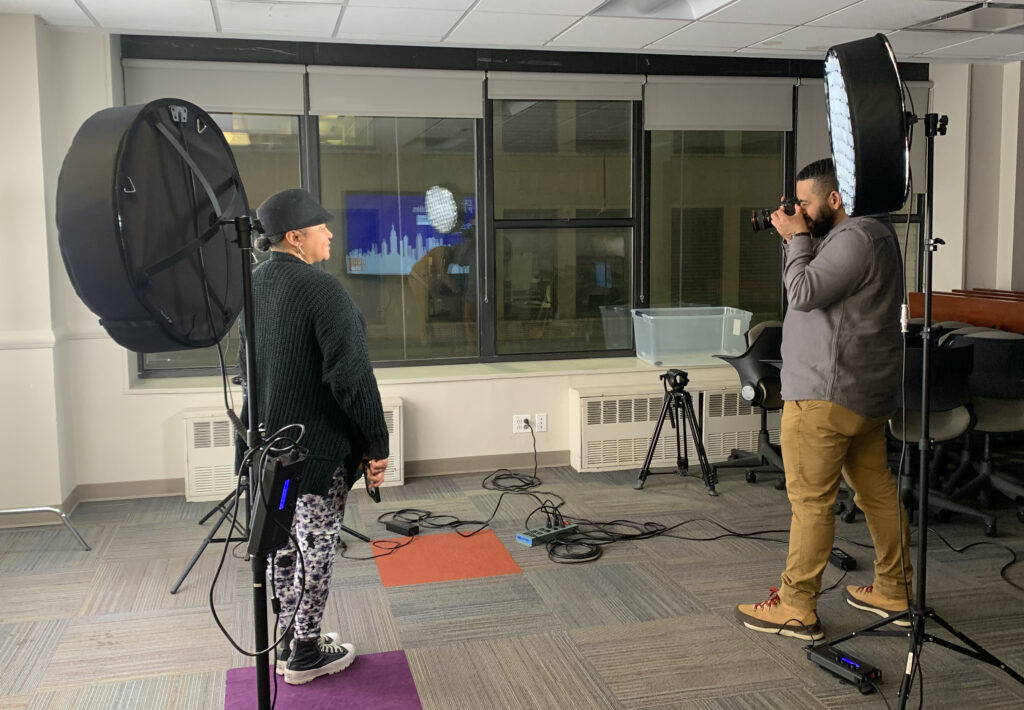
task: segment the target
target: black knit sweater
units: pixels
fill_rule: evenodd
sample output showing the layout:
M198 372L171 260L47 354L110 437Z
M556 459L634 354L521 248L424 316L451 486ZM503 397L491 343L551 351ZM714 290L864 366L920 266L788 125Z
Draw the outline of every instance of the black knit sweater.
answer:
M388 434L377 385L368 356L365 319L341 283L334 277L289 254L274 251L267 262L255 269L252 277L256 349L258 414L269 435L286 425L300 423L306 427L300 444L310 451L300 492L327 495L336 466L346 466L349 487L359 474L356 468L361 458L379 459L388 457ZM240 369L245 377L244 337L239 352Z

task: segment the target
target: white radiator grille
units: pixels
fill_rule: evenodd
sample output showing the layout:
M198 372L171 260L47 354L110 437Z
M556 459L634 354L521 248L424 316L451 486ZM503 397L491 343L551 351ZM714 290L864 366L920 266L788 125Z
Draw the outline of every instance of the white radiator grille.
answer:
M185 417L186 498L190 501L201 501L218 500L236 488L237 483L234 467L233 427L225 415L218 412L189 413Z
M639 468L645 459L663 403L663 397L645 392L634 395L579 397L573 400L579 408L579 438L572 440L570 454L573 464L581 471L595 471ZM696 409L695 413L703 430L703 443L710 463L725 460L734 448L752 450L756 448L760 419L760 411L752 407L734 391L717 391L702 393L690 391ZM676 461L675 431L666 420L654 450L652 467L673 466ZM691 429L687 426L687 457L691 468L699 465ZM772 441L778 442L779 413L769 413L769 430Z

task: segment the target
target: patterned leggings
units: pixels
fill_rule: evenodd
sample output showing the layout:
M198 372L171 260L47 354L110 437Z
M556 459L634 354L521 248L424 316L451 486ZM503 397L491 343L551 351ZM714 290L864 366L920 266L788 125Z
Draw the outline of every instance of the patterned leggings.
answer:
M291 531L301 551L303 565L299 564L295 543L290 538L287 546L279 550L270 557L274 589L281 605L279 627L283 633L294 615L295 619L294 632L297 639L312 640L320 637L322 619L328 596L338 538L348 492L344 468L340 466L335 473L331 487L326 497L312 494L303 494L298 498ZM300 585L302 590L301 602L299 598Z

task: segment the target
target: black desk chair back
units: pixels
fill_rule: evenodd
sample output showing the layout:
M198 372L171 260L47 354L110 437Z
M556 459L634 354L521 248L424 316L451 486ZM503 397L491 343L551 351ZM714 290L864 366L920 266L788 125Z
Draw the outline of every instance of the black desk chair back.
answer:
M752 483L757 481L757 473L766 472L783 474L784 470L780 448L771 442L767 421L768 412L780 410L783 405L781 394L781 374L777 365L781 360L782 324L777 321L767 321L754 326L747 334L748 346L745 352L737 356L715 355L733 366L739 376L741 388L740 395L744 401L760 410L760 424L756 453L733 448L728 460L714 465L716 471L720 468L746 468L746 480ZM783 476L775 487L781 490L785 485Z

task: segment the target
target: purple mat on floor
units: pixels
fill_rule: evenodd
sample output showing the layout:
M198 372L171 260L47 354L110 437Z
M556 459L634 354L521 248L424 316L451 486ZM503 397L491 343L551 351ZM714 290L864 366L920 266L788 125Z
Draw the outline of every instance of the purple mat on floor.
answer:
M423 710L404 651L399 650L357 657L349 668L337 674L319 678L305 685L291 686L278 677L276 710L336 710L341 707L356 708L372 708L376 710ZM225 710L251 710L258 706L255 667L231 669L227 672ZM273 697L273 681L271 681L271 694Z

